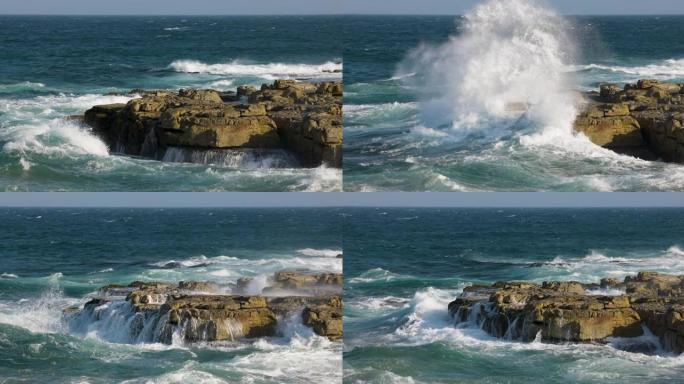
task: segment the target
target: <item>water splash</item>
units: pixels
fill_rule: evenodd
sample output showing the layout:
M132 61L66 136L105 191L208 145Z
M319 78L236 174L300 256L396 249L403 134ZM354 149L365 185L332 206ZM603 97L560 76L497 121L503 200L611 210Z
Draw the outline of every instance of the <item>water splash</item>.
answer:
M569 135L576 112L574 95L570 90L571 79L566 69L574 54L574 46L567 32L568 24L562 17L532 0L491 0L477 7L465 16L461 33L439 47L421 47L414 51L399 72L403 73L422 72L429 86L437 88L441 93L440 97L423 105L423 118L429 126L436 127L450 125L456 130L493 130L495 125L510 131L521 116L543 131L562 131Z

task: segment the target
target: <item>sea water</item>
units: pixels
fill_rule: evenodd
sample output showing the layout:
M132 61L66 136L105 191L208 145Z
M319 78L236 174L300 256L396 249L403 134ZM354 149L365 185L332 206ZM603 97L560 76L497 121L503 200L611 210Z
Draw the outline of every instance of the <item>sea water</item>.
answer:
M224 91L234 90L240 85L260 85L278 79L340 80L342 51L336 39L335 17L266 16L262 17L200 17L0 16L0 135L0 191L130 191L240 190L245 191L325 191L341 189L341 171L329 168L302 169L279 161L280 155L258 161L241 162L219 159L208 163L166 162L121 156L114 153L87 128L68 118L98 104L125 103L133 97L115 95L135 88L152 89L208 88Z
M578 91L597 90L600 83L613 82L621 85L644 78L684 82L684 25L682 16L563 16L534 0L485 1L463 16L370 16L346 18L345 69L345 189L353 191L397 190L412 191L647 191L684 190L684 166L640 160L604 149L573 133L572 124L578 109Z
M680 382L684 369L684 358L661 350L657 338L648 334L637 339L612 339L607 345L593 344L522 342L493 338L474 324L455 324L446 307L468 286L475 284L492 284L498 281L528 281L569 280L594 283L603 277L622 279L639 271L656 271L674 274L684 274L684 209L392 209L356 209L346 211L344 238L345 260L345 326L344 383L624 383L628 382L657 383ZM650 344L657 354L628 352L630 344ZM599 292L603 294L616 294L620 292Z
M136 280L174 282L185 280L206 281L229 284L244 276L260 281L282 269L301 269L313 272L342 272L342 260L336 257L342 249L338 211L329 209L3 209L0 213L0 377L8 382L25 381L36 383L251 383L334 383L340 381L342 344L316 335L296 319L282 323L276 337L230 342L160 344L151 339L129 337L128 329L104 318L112 313L103 310L102 321L76 324L63 320L62 311L71 306L81 306L102 286L109 284L128 284ZM119 308L119 316L125 315L125 308Z

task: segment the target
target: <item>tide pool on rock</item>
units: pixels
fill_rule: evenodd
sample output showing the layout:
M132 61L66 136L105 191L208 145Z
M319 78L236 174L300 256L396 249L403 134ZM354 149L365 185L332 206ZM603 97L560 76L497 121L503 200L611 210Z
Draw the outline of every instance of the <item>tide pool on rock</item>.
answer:
M601 83L614 83L620 87L646 78L677 84L684 82L684 47L679 39L683 18L679 16L603 16L563 17L532 0L481 1L479 7L463 16L369 16L350 19L344 70L345 86L345 190L354 191L684 191L684 165L634 157L635 152L619 154L595 144L573 131L573 121L581 109L578 93L598 89Z
M208 152L190 148L174 148L158 159L134 156L118 156L116 148L70 116L79 115L96 105L124 104L139 96L128 94L131 89L177 91L181 89L211 89L224 94L278 80L301 80L312 83L341 80L342 52L335 30L337 18L324 16L234 17L102 17L81 16L47 17L24 17L2 16L0 40L6 51L0 64L0 191L333 191L342 189L341 171L333 166L308 163L280 150L248 151L229 149Z
M683 226L684 209L401 209L379 208L345 210L345 324L344 383L527 383L542 380L546 383L622 383L629 381L660 383L677 382L684 371L679 341L681 277L684 273Z
M0 329L0 369L3 379L37 382L140 383L178 383L190 380L200 383L226 383L239 382L272 383L339 382L341 378L341 299L342 269L339 209L1 209L1 226Z

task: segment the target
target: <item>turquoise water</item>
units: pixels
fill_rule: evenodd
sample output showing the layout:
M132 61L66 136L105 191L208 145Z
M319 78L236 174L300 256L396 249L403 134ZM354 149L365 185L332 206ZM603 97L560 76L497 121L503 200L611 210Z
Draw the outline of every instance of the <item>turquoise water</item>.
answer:
M502 2L489 1L485 7L466 16L371 16L346 18L345 77L345 191L684 191L684 166L649 162L612 153L572 134L574 90L596 89L601 82L623 83L647 77L684 83L684 43L681 38L684 18L679 16L558 17L529 1L510 0ZM509 103L527 103L528 113L505 110Z
M84 335L71 333L68 326L61 321L61 310L72 305L82 305L88 300L86 296L108 283L126 284L136 280L170 281L195 280L231 283L243 276L255 277L269 275L278 270L295 268L321 272L342 272L342 261L335 257L342 249L338 211L330 209L222 209L215 210L175 209L2 209L0 216L0 381L8 383L26 382L37 383L260 383L332 383L340 381L342 342L329 342L296 322L285 324L277 337L241 342L182 344L163 345L154 343L124 344L109 342L109 333L118 331L101 327Z
M684 274L684 209L611 209L357 209L346 211L344 239L345 261L345 324L344 383L629 383L680 383L684 368L684 357L664 354L658 356L627 352L619 348L626 340L614 340L607 345L550 344L503 341L489 336L477 327L456 327L448 315L447 306L467 285L492 283L505 280L575 280L592 283L605 276L619 278L643 270Z
M236 167L169 163L119 156L109 153L105 145L85 128L64 118L73 114L81 114L93 105L128 101L130 97L106 95L112 92L126 92L135 88L175 90L186 87L209 88L226 91L244 84L262 85L278 78L301 78L321 80L337 76L328 72L341 69L342 52L335 38L335 17L118 17L74 16L52 17L0 16L0 106L0 190L5 191L138 191L238 190L245 191L324 191L341 189L341 171L329 169L268 168L268 161L244 164Z

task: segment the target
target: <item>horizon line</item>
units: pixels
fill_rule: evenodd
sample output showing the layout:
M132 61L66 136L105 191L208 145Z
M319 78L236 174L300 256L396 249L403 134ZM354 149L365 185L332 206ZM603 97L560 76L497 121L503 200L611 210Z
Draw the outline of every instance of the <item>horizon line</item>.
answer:
M684 208L683 193L625 193L617 192L603 193L597 192L557 193L521 192L495 193L477 192L461 194L450 192L441 193L419 192L378 192L374 193L352 192L311 193L292 192L288 193L250 192L203 193L165 192L160 193L130 192L68 192L62 193L46 192L0 193L0 207L7 208L269 208Z
M225 205L221 206L217 205L197 206L173 206L169 205L151 206L121 205L114 205L110 206L102 205L84 205L80 206L74 205L0 205L1 208L42 209L60 209L64 208L95 209L103 208L112 209L288 209L292 208L321 209L361 208L372 209L391 209L395 208L410 209L497 209L505 208L522 209L674 209L684 209L684 205L660 206L656 205L648 206L630 206L626 205L606 206L597 205L575 206L568 205L550 206L524 206L502 205L485 205L477 206L455 205L445 205L441 206L435 205L430 206L426 205L332 205L323 205L319 206L305 205L260 206L241 206L237 205L231 206Z
M254 17L295 16L408 16L449 17L458 16L462 17L465 14L451 13L361 13L352 12L348 13L304 13L300 14L294 13L270 14L263 13L225 14L178 14L126 13L117 14L65 13L46 14L36 13L0 13L0 17L5 16L30 16L53 17L78 16L113 17L119 17L123 16L130 17ZM604 13L589 13L567 14L562 13L559 15L568 17L583 16L613 16L617 17L634 16L654 16L658 17L679 16L684 16L684 12L680 13L626 13L622 14Z

